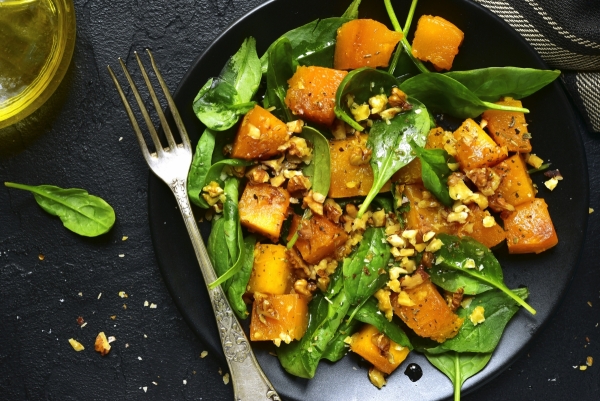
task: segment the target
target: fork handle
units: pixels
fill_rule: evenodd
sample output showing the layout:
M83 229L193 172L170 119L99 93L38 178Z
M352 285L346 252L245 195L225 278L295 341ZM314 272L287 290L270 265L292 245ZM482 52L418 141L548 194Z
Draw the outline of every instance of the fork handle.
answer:
M211 290L207 285L217 279L196 222L188 198L186 180L176 179L170 184L182 215L206 284L215 316L220 336L222 346L229 368L233 385L235 401L258 401L262 400L281 401L279 396L260 367L251 349L247 338L237 319L220 285Z

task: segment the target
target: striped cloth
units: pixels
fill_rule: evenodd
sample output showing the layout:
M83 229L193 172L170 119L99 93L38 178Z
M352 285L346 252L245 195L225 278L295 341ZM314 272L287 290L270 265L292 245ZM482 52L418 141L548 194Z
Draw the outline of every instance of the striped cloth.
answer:
M562 70L562 79L574 102L581 112L590 130L600 133L600 0L474 0L503 19L526 39L537 51L550 67Z

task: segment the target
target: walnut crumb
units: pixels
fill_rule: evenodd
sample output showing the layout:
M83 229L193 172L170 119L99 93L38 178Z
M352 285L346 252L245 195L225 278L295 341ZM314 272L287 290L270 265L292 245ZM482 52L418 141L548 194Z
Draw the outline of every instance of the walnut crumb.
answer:
M97 351L103 356L107 355L110 351L111 347L107 338L104 332L100 332L96 338L94 347L96 352Z
M81 351L85 349L83 345L77 341L72 338L71 338L68 340L73 349L78 352Z
M206 351L202 351L201 355L200 353L200 358L202 358L202 359L206 357L208 354L208 352Z

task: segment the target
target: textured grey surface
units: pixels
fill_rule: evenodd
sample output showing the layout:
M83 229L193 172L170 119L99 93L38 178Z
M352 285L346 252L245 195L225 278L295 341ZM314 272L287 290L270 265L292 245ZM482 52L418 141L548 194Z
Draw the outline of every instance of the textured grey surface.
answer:
M103 400L124 399L181 400L185 399L232 400L231 387L223 384L218 362L210 357L201 360L202 341L194 336L175 307L159 273L150 238L147 216L147 183L148 171L106 70L106 64L115 65L119 56L131 61L133 50L151 49L172 91L196 56L229 24L262 1L261 0L135 1L75 1L78 24L75 51L67 77L43 109L15 127L0 131L0 180L85 188L91 193L102 197L115 207L118 222L109 234L97 239L81 238L64 229L58 220L42 212L29 193L0 188L0 400ZM599 228L600 210L600 138L585 133L591 190L591 207L597 210L590 218L582 262L557 313L546 329L537 337L528 352L498 378L465 399L476 400L549 400L562 399L600 400L600 311ZM104 358L92 350L94 338L101 330L117 338L109 355ZM87 348L79 354L73 351L67 340L73 336ZM596 364L584 372L572 367L584 364L586 356L595 356ZM75 323L79 315L88 323L83 329ZM145 301L157 304L156 310L143 306ZM128 298L119 298L118 291L126 291Z

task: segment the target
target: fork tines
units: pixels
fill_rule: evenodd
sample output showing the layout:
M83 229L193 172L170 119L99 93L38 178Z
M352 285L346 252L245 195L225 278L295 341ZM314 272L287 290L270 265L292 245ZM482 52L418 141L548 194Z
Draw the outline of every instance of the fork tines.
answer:
M142 133L135 116L123 91L115 75L110 66L106 66L118 91L137 137L144 156L149 164L152 157L160 157L166 152L177 147L182 147L191 152L191 148L188 136L175 104L163 79L155 63L152 53L148 50L146 50L148 54L156 77L161 87L172 115L181 137L182 143L177 144L163 112L161 106L142 62L137 52L134 52L140 69L159 118L168 143L168 148L163 148L156 130L153 125L147 110L142 100L137 87L131 77L123 60L119 58L120 64L128 81L140 109L149 131L156 150L156 154L150 154Z

